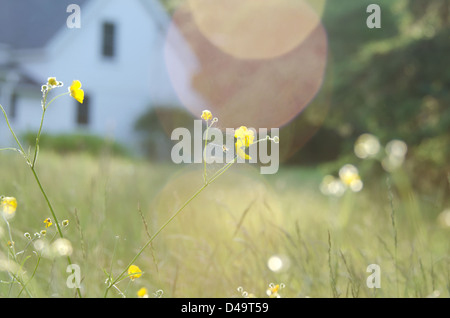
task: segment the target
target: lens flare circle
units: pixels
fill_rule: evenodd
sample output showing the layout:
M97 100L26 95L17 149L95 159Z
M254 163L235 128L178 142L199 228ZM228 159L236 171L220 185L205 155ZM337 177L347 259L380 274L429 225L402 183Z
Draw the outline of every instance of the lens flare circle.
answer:
M189 9L192 13L194 21L199 31L212 43L222 51L236 58L243 59L265 59L277 57L290 51L303 42L320 22L320 16L325 1L317 1L313 9L305 0L267 0L263 1L243 0L214 1L208 0L188 0Z
M222 127L235 128L243 125L259 128L278 128L288 123L308 106L321 88L327 63L328 46L326 33L315 10L303 10L302 14L308 16L298 22L306 25L290 29L290 33L304 33L301 40L281 54L277 53L266 54L265 58L240 58L226 52L207 37L199 26L198 20L208 20L212 18L205 13L199 18L199 13L190 6L185 5L178 8L174 13L167 33L164 51L166 67L174 89L181 104L197 117L205 109L209 109L220 121ZM239 29L243 37L252 33L246 29ZM214 3L220 1L208 1Z

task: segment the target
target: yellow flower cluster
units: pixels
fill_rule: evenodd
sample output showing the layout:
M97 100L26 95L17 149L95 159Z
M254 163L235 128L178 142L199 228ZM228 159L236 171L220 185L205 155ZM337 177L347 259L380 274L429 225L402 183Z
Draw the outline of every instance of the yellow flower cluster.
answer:
M72 97L80 103L83 103L84 99L84 92L82 88L81 90L81 82L78 80L74 80L68 90L71 97ZM44 96L45 97L48 93L48 92L54 88L63 86L63 82L57 80L56 77L49 77L46 84L42 85L41 90Z
M235 135L236 141L235 143L236 153L240 158L248 160L253 158L247 154L246 155L245 149L250 147L253 143L257 143L258 141L255 142L255 134L253 130L249 129L245 126L242 126L235 130ZM209 129L212 125L212 124L218 121L217 117L213 117L212 113L208 110L204 110L202 113L201 118L208 123L211 119L212 120L210 125L208 125ZM271 139L268 135L266 140L270 140L276 143L279 143L279 137L277 136ZM224 146L221 147L225 153L228 149Z
M50 218L46 218L43 222L44 223L46 228L50 227L53 223L52 222Z
M206 121L210 120L214 117L212 117L212 113L208 110L204 110L202 113L201 118Z
M49 77L47 81L47 84L49 88L58 87L63 86L63 83L61 81L57 81L55 77Z
M283 283L274 285L276 284L271 283L270 285L269 283L269 288L267 289L266 294L271 298L281 298L281 296L279 294L280 289L282 289L286 286Z
M12 217L16 211L18 203L17 204L17 199L13 197L2 197L4 198L0 198L0 209L5 216L6 217Z
M236 150L237 155L242 158L245 159L251 159L251 157L247 154L246 154L244 149L249 147L254 141L255 136L253 131L248 129L246 126L242 126L236 130L235 133L235 137L237 140L235 144Z

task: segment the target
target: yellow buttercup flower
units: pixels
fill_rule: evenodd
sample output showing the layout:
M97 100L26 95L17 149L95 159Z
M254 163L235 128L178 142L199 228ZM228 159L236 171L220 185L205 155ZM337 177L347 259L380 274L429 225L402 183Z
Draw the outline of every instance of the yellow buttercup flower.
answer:
M254 132L246 127L244 126L242 126L236 130L235 133L235 137L239 140L241 140L244 146L247 147L248 147L253 143L254 139Z
M4 197L0 199L0 210L7 216L12 216L15 212L17 208L17 202L16 198L12 197Z
M50 227L53 223L52 222L50 218L46 218L43 222L44 223L46 228Z
M81 88L81 82L77 80L74 80L69 88L70 95L80 103L83 103L84 97L84 92Z
M283 283L274 285L276 284L271 283L270 285L269 283L269 288L267 289L266 294L271 298L279 298L281 297L278 293L280 289L284 288L285 286Z
M277 293L280 287L280 286L278 283L277 285L271 286L270 285L269 289L271 293L272 294L273 294Z
M140 298L148 298L148 292L146 288L144 287L143 287L137 292L137 296Z
M133 280L142 276L142 272L140 268L138 266L134 265L130 265L130 267L128 269L128 274L131 280Z
M236 148L236 152L238 156L244 159L251 159L251 157L245 153L244 148L248 148L254 141L255 136L253 131L244 126L239 127L235 132L235 137L237 140L235 144Z
M57 81L55 77L49 77L47 81L47 87L54 88L52 87L62 86L63 84L62 82L58 81Z
M57 82L55 77L49 77L48 80L48 85L53 86L57 86L58 84L58 82Z
M245 147L244 143L240 140L238 140L235 145L236 145L236 152L238 156L244 159L249 160L252 158L247 154L245 152L243 148Z
M201 118L205 120L206 121L207 121L211 119L212 119L212 113L208 110L204 110L202 113Z

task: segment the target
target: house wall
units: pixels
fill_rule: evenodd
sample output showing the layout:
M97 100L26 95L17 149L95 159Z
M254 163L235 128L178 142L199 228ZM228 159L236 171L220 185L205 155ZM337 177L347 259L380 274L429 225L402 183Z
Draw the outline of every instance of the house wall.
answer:
M60 31L42 51L22 52L19 57L21 68L44 84L49 76L54 76L65 83L63 88L55 89L54 93L66 92L73 79L79 79L90 100L89 125L81 126L76 123L76 113L77 101L67 96L58 99L46 113L45 132L55 133L83 131L114 138L132 148L137 148L137 142L133 127L136 119L152 105L178 103L166 72L163 55L165 30L156 25L148 10L158 14L164 13L155 0L150 6L144 6L140 0L93 0L81 7L81 28L72 30L63 25ZM39 99L22 98L17 104L18 114L14 122L16 131L21 131L38 128L41 112ZM115 24L116 33L115 44L115 56L107 59L101 55L103 22L111 22ZM40 92L40 87L36 87L36 91ZM70 13L62 12L68 16Z

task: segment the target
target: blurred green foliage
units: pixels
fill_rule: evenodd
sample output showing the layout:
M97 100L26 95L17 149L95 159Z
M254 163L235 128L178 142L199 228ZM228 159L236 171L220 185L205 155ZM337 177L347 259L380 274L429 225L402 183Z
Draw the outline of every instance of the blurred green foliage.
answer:
M381 9L381 29L369 29L366 25L366 7L374 1L327 1L323 22L328 34L329 46L329 57L328 74L325 78L322 90L306 111L282 130L293 132L292 125L299 127L308 123L301 117L328 102L328 112L322 126L311 140L296 154L288 158L289 163L317 163L349 157L352 152L355 140L363 133L371 133L378 137L384 146L391 139L403 139L408 145L408 171L417 186L427 184L448 187L448 177L450 169L450 94L448 89L450 81L450 70L446 67L450 50L449 8L450 2L445 0L406 0L402 1L376 1Z
M140 144L145 156L152 160L170 160L171 149L174 143L171 139L171 134L173 130L179 127L184 127L192 131L194 116L183 109L169 105L160 105L148 109L135 123L135 129L140 135Z
M130 154L128 150L119 143L93 135L83 134L48 134L42 133L40 140L40 148L52 151L61 154L80 153L80 152L92 155L98 155L103 153L120 156L129 156ZM36 134L32 132L28 132L23 135L23 139L26 145L33 147L36 141Z
M418 145L424 139L447 133L450 122L450 114L448 106L450 95L446 87L450 81L450 72L442 68L447 60L450 47L448 23L448 16L439 21L439 13L449 6L447 1L417 1L410 1L395 15L391 12L396 8L392 2L380 3L382 10L382 28L377 30L364 27L364 23L359 27L336 21L329 28L330 53L336 64L332 105L327 123L329 127L336 127L348 123L351 127L350 136L357 137L360 133L368 131L377 135L383 142L391 138L401 138L411 146ZM350 11L359 16L365 5L361 0L359 10ZM420 21L417 17L416 6L423 9ZM348 11L344 16L346 21L355 21L350 17ZM328 12L323 21L327 24L327 15L334 15ZM370 37L371 32L380 35ZM344 30L339 32L341 25Z
M450 49L450 25L449 21L450 5L449 0L377 0L348 0L334 1L328 0L321 19L328 36L328 64L322 88L308 108L281 129L280 136L284 142L280 145L281 159L284 163L291 164L315 165L326 162L341 162L357 158L353 154L354 141L363 133L370 133L378 137L383 146L392 139L401 139L408 144L407 167L415 184L443 185L449 188L450 164L450 94L448 89L450 81L450 70L447 66ZM368 29L366 21L369 16L367 6L373 3L379 4L381 11L381 28ZM172 13L180 2L179 0L160 0Z

